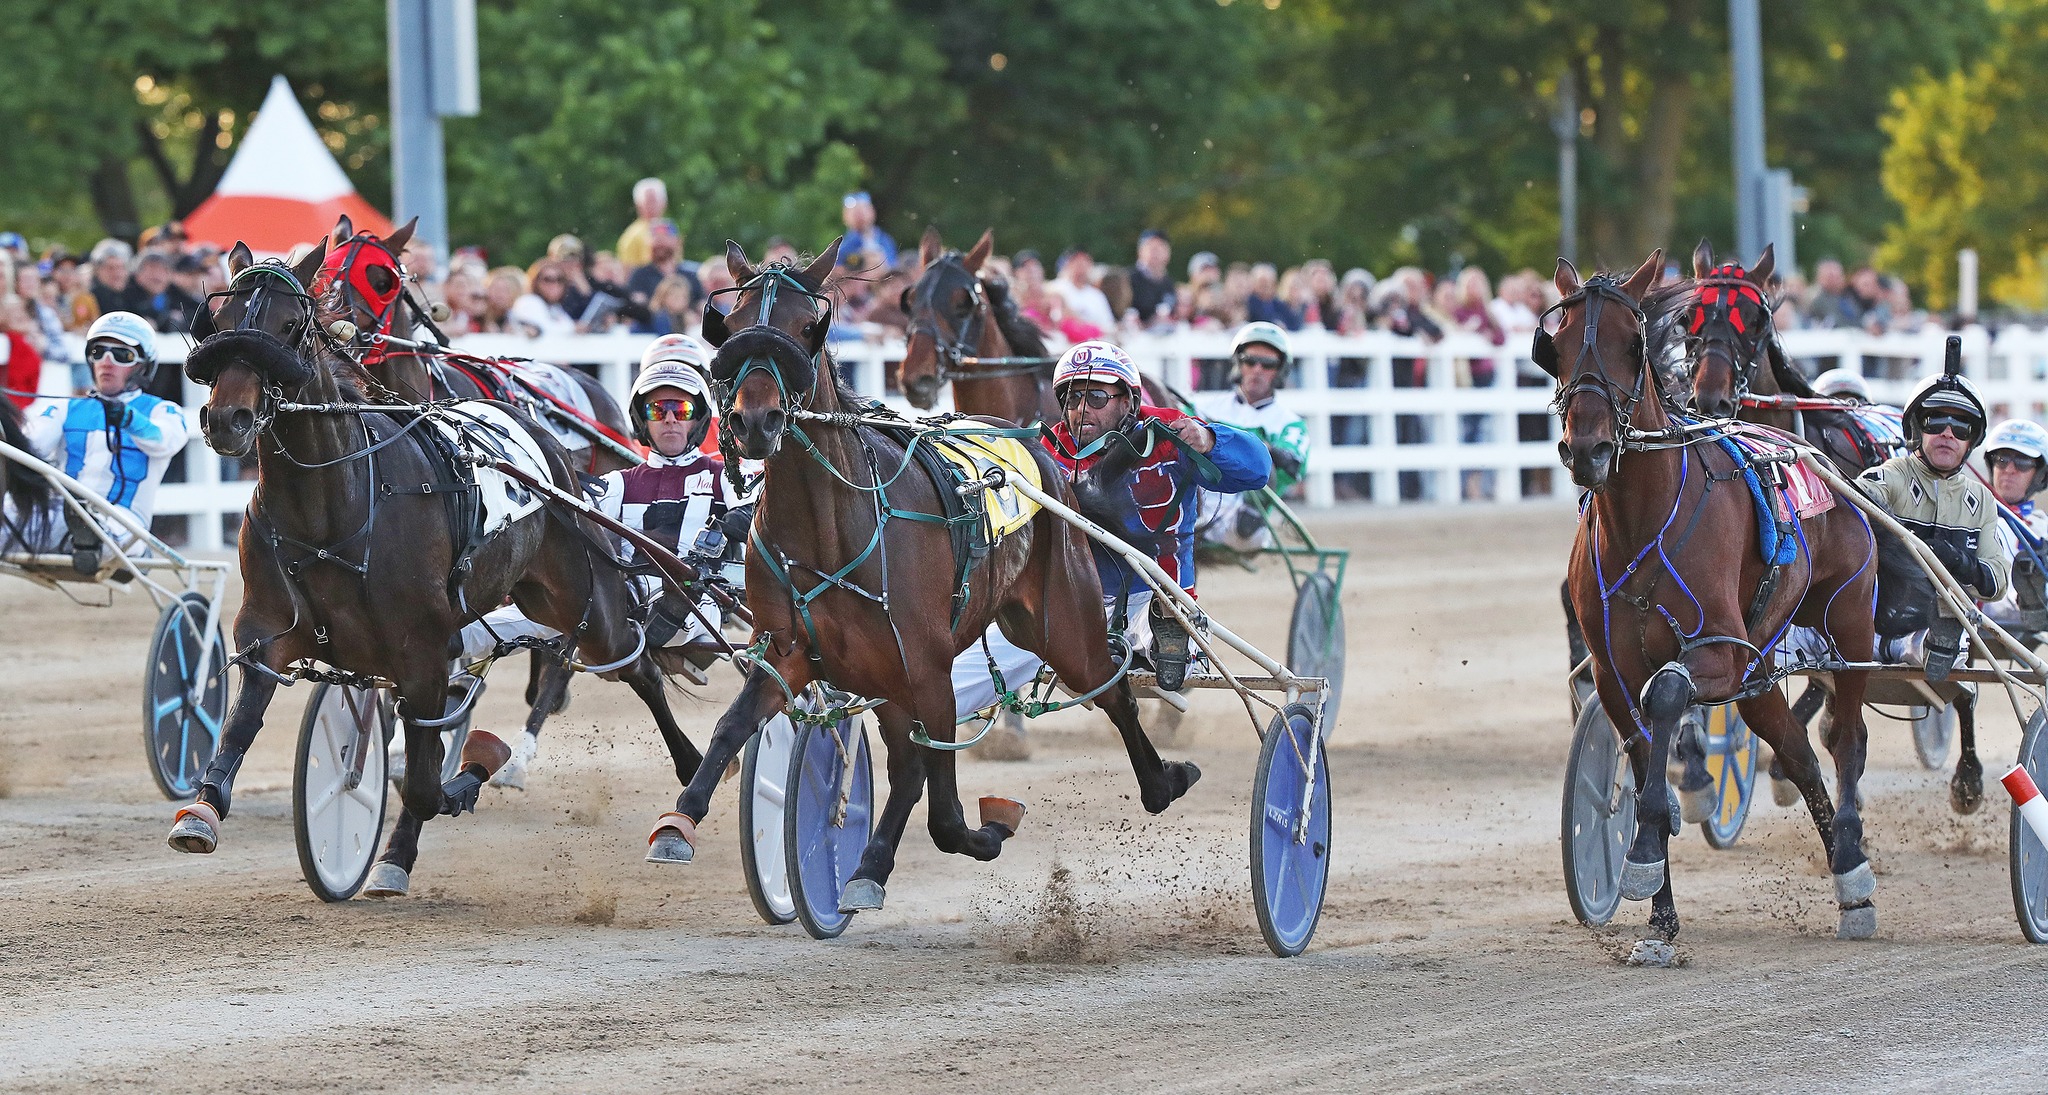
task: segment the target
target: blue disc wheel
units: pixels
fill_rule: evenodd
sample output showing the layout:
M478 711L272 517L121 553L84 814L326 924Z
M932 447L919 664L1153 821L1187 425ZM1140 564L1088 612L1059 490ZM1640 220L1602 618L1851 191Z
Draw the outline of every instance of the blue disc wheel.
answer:
M217 625L208 631L209 601L197 591L187 591L169 604L161 615L153 635L144 686L143 725L153 776L166 797L177 802L192 799L218 744L226 705L225 646Z
M854 914L840 912L840 898L869 841L873 822L873 774L864 722L856 717L828 725L799 722L784 785L784 851L788 862L787 879L796 917L814 939L834 938L845 930Z
M2025 938L2032 943L2048 943L2048 847L2026 822L2016 806L2011 812L2009 846L2011 888L2017 918ZM2048 728L2048 713L2037 709L2024 728L2021 746L2016 762L2025 768L2038 784L2048 779Z
M1704 732L1705 762L1711 780L1713 813L1700 823L1702 832L1711 847L1723 849L1733 846L1744 828L1752 800L1759 749L1755 736L1747 727L1734 702L1707 707Z
M1305 703L1289 704L1265 734L1252 791L1253 815L1250 834L1250 859L1255 905L1262 935L1270 949L1281 958L1297 955L1308 945L1320 918L1328 879L1332 810L1327 754L1319 735L1313 708Z

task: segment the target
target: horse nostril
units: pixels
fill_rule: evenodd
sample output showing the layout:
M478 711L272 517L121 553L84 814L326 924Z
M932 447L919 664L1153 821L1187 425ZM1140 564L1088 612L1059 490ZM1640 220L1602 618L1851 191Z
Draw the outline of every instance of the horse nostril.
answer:
M787 416L780 408L768 410L761 415L761 428L763 432L772 435L780 432L786 423Z
M244 408L238 408L232 412L229 418L229 426L232 433L238 435L245 433L253 429L255 418L253 412Z
M198 412L199 423L201 432L205 433L209 432L210 411L210 407L202 405Z

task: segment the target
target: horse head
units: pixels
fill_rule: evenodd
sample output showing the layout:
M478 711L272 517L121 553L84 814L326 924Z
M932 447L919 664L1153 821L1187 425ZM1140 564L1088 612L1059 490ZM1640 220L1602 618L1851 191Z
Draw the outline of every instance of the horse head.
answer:
M917 280L902 293L901 309L910 319L909 337L900 371L901 386L907 400L918 410L933 409L939 388L961 364L961 359L975 355L994 321L978 272L993 249L992 229L985 231L968 253L945 250L936 227L927 227L920 245L920 270Z
M319 318L323 325L345 319L363 333L390 334L399 318L405 273L400 257L416 230L417 217L384 238L355 230L348 216L342 215L328 242L328 253L311 291L324 305Z
M1687 354L1692 370L1691 404L1699 413L1716 418L1733 417L1739 410L1741 397L1751 390L1771 335L1772 312L1766 297L1766 285L1774 267L1774 247L1768 244L1755 264L1746 270L1734 261L1716 266L1710 244L1702 239L1693 256L1694 284L1691 303L1684 317Z
M230 284L208 298L220 300L217 310L202 308L196 311L190 331L198 344L187 359L186 374L193 382L212 387L209 399L200 412L201 426L209 446L225 457L250 455L282 398L297 396L317 374L302 352L317 335L315 299L307 288L320 271L327 250L325 241L294 265L275 259L257 263L244 243L238 242L229 255Z
M1604 486L1613 471L1637 410L1645 408L1657 416L1655 393L1644 342L1645 321L1640 303L1662 269L1663 253L1659 248L1626 280L1602 272L1582 282L1574 265L1560 258L1554 281L1562 299L1553 307L1560 315L1555 334L1539 325L1532 347L1531 359L1560 382L1553 408L1564 420L1564 436L1559 445L1560 455L1577 486L1593 490ZM1560 345L1573 354L1568 364L1561 358Z
M794 411L816 403L820 391L833 392L836 381L824 350L832 319L832 302L824 293L825 279L837 262L842 236L805 267L779 261L755 268L736 242L728 242L727 264L737 284L713 296L732 294L732 305L721 313L715 299L707 302L702 332L706 341L719 348L710 368L724 425L722 435L732 437L744 458L765 459L777 453Z

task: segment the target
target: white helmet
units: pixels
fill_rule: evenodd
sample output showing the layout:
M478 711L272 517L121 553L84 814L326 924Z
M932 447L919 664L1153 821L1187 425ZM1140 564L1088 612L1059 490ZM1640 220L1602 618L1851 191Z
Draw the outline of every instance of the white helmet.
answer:
M1969 378L1960 374L1943 372L1926 378L1916 388L1903 409L1905 434L1909 442L1917 442L1921 433L1921 420L1930 411L1949 411L1973 419L1977 426L1977 436L1969 445L1972 450L1982 443L1984 426L1988 425L1988 415L1982 398Z
M2032 421L2023 419L2009 419L1991 430L1986 439L1983 450L1986 465L1990 467L1992 454L2003 449L2036 460L2035 472L2027 493L2031 495L2048 486L2048 429Z
M156 368L156 345L155 332L148 322L132 312L114 311L103 315L90 326L86 338L88 365L92 358L91 348L97 342L116 342L127 346L135 351L137 358L127 379L125 390L137 390L150 380Z
M1845 368L1835 368L1823 372L1814 380L1812 387L1818 395L1837 398L1852 397L1863 402L1871 402L1871 397L1866 380L1860 372Z
M1261 343L1271 346L1284 358L1290 356L1289 336L1283 328L1276 324L1265 321L1254 321L1240 328L1234 337L1232 351L1234 356L1248 345Z
M633 383L628 410L636 435L644 444L653 444L647 426L645 396L661 387L677 388L690 396L695 405L691 416L698 421L691 434L691 446L699 444L708 431L711 414L712 391L704 372L712 353L698 338L685 334L669 334L657 338L643 353L641 368Z

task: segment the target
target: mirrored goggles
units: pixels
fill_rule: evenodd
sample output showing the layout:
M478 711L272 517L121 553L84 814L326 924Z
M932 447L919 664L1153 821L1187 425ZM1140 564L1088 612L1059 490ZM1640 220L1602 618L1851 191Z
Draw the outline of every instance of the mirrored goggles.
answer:
M678 421L683 421L695 417L697 406L692 399L661 399L643 402L642 412L644 419L649 422L661 421L664 417Z

